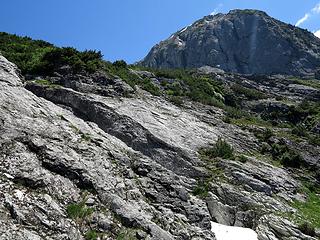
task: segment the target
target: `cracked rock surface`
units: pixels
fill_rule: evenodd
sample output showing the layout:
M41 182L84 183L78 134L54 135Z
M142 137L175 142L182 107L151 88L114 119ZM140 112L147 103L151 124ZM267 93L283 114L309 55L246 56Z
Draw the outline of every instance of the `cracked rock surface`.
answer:
M35 240L87 239L90 231L99 232L99 239L116 239L123 234L134 239L216 239L211 229L211 220L226 225L252 228L259 234L259 240L316 239L302 233L295 224L278 216L276 212L294 211L287 202L300 197L297 191L299 184L287 169L275 166L252 157L245 163L219 159L215 164L223 173L223 177L217 176L212 179L210 192L204 199L192 193L200 179L210 176L207 164L199 158L198 150L214 142L221 136L228 140L238 152L258 149L258 140L249 132L223 122L221 110L212 107L197 105L180 108L159 97L154 97L143 91L138 90L131 99L116 95L119 88L130 90L128 86L117 81L107 94L101 94L101 88L95 86L87 88L88 81L77 87L67 86L61 87L43 86L30 82L25 86L17 68L4 58L0 57L0 224L0 239Z

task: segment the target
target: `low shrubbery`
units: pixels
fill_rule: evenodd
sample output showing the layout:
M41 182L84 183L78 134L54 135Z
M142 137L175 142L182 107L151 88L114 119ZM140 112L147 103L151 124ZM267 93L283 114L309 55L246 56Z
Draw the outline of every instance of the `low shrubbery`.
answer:
M313 234L314 232L314 228L320 228L320 195L319 197L320 192L307 192L308 196L306 202L295 201L292 206L298 210L297 215L297 220L303 223L299 226L301 231L309 235L314 236Z
M314 237L316 235L315 228L314 226L307 222L306 222L299 224L299 226L298 227L301 232L307 235Z
M304 161L301 155L298 153L292 150L287 150L281 155L280 160L281 164L286 167L289 167L298 168L304 164Z
M192 194L196 196L198 196L202 198L203 198L207 197L210 189L210 185L209 181L200 180L199 182L198 180L197 186L193 189Z
M234 159L234 151L233 147L224 140L220 138L218 140L212 148L209 148L202 151L203 152L201 153L210 158L214 158L219 157L226 159Z
M288 147L285 143L280 141L279 143L275 143L271 145L270 152L274 160L279 161L282 165L287 167L298 168L304 165L304 160L302 156L299 153L292 149Z
M121 229L116 238L116 240L137 240L136 235L136 230L127 228L122 228L124 229Z
M267 98L267 95L262 92L255 89L251 88L244 87L239 84L235 84L231 86L231 90L232 89L234 94L237 95L243 95L249 100L256 100L263 99Z
M274 135L273 131L269 128L265 128L267 129L263 129L262 131L255 131L254 133L257 138L263 142L268 142L270 138Z
M73 73L77 73L83 71L87 72L92 73L103 67L102 66L102 55L100 51L87 50L82 52L70 47L64 48L54 48L44 54L40 60L40 63L35 69L38 73L46 75L52 75L56 71L63 66L70 66Z
M60 88L61 86L62 85L54 84L51 82L47 80L43 79L37 79L39 80L34 80L35 83L40 85L45 86L52 88Z
M246 163L248 161L248 157L247 157L244 155L240 155L236 157L236 160L240 161L242 163Z
M93 212L94 211L92 208L88 208L85 203L85 200L84 200L79 203L74 203L67 206L67 213L69 217L75 220L79 220L81 221L85 220L85 218L89 217Z
M70 47L60 48L41 40L33 40L27 37L18 37L20 36L4 33L0 33L0 51L9 61L13 62L21 69L23 74L27 74L48 76L51 75L61 67L66 65L70 66L73 72L78 72L82 71L93 72L102 67L102 55L100 51L87 50L82 52Z
M198 75L192 70L176 69L152 69L140 67L135 67L141 69L150 71L154 73L157 78L163 79L162 86L164 90L167 95L174 96L187 97L194 101L196 101L204 104L211 105L219 107L223 107L223 88L221 84L212 78ZM172 83L170 83L164 79L172 80L172 79L176 80Z
M320 89L320 81L315 79L313 80L310 79L306 80L296 78L294 78L290 80L293 80L295 84L298 84L307 86L312 87L318 89Z
M88 240L97 240L99 236L99 234L94 230L89 230L85 235L85 239Z

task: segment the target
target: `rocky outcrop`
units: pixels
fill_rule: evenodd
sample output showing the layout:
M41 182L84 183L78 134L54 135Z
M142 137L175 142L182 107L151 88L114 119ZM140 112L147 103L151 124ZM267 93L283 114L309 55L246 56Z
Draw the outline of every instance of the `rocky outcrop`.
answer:
M0 61L0 229L0 239L33 239L88 239L89 234L96 234L98 239L116 239L125 236L134 239L210 239L215 240L215 235L211 230L211 221L227 225L250 228L256 231L262 240L269 236L276 240L282 240L298 238L312 240L316 239L303 234L295 224L278 217L279 213L293 211L290 202L304 197L296 191L301 185L290 170L271 164L253 155L245 163L235 160L218 159L214 162L206 162L199 157L199 149L209 146L221 137L227 140L239 154L259 151L260 143L253 133L222 121L225 113L216 107L190 102L178 107L160 97L153 96L139 89L135 91L117 78L107 80L108 76L98 73L91 76L58 76L50 81L55 84L41 81L28 81L24 85L16 67L1 56ZM201 181L210 178L208 193L201 197L194 192ZM125 91L130 92L130 98L126 96ZM153 77L147 72L138 72ZM317 162L318 158L314 155L313 160Z
M186 163L184 174L180 175L167 168L166 162L159 165L161 152L171 151L179 160L179 151L159 140L137 123L122 116L123 125L118 129L122 134L127 133L127 137L118 136L115 124L112 134L106 126L105 131L93 122L85 121L67 108L62 108L33 94L22 87L22 83L13 65L2 58L1 63L0 98L1 118L0 185L1 191L0 218L1 224L0 239L83 239L86 232L93 230L102 233L104 239L114 239L123 231L133 231L150 239L172 239L177 238L214 239L214 234L210 232L210 215L203 201L191 197L190 192L196 182L193 178L185 177L191 169L196 172L191 163ZM70 205L84 200L93 212L85 218L73 218L67 210ZM158 149L160 155L156 158L149 152L139 152L138 144L145 144L150 137L157 145L149 145L150 149ZM113 117L119 116L106 107L105 116L113 112ZM99 109L100 104L88 106L87 110L95 108ZM130 140L138 138L137 146ZM70 103L78 98L69 98ZM88 95L88 102L93 98ZM135 231L139 229L146 234ZM109 121L117 120L110 117ZM84 111L81 116L85 118Z
M249 74L272 74L276 73L298 75L313 75L316 71L320 64L320 40L310 32L279 21L269 16L264 12L253 10L234 10L226 14L219 14L212 16L207 16L191 25L174 34L168 39L154 46L149 53L141 63L144 66L160 68L193 68L205 66L217 67L226 71L231 72Z

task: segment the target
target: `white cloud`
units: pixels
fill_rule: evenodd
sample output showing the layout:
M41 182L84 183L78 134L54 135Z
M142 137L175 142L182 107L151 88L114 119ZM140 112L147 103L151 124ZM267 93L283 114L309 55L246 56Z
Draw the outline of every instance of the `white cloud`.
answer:
M305 16L298 20L296 24L295 25L295 26L299 26L309 19L310 15L308 12L306 15L305 13Z
M315 33L313 34L319 38L320 38L320 28L318 31L314 32Z
M217 14L219 10L223 5L221 2L214 10L210 15L216 15Z
M320 3L318 3L312 10L313 13L319 14L320 12Z
M309 18L313 15L320 14L320 1L317 5L304 15L304 17L303 17L300 19L299 19L295 25L296 27L297 25L297 27L301 25L308 20L309 20Z

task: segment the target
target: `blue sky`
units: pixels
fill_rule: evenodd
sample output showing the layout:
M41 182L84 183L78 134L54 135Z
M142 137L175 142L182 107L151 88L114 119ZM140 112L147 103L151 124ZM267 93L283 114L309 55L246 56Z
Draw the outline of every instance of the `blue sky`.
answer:
M264 10L270 15L281 20L292 24L296 24L313 32L320 30L320 4L320 0L223 0L219 1L213 0L9 0L1 2L0 31L29 36L36 39L42 39L60 46L72 46L81 50L88 49L94 49L101 50L105 59L113 61L119 59L123 59L131 63L142 59L148 52L153 45L168 37L173 33L200 18L213 12L220 12L225 13L232 9L238 8L242 9L246 8Z

